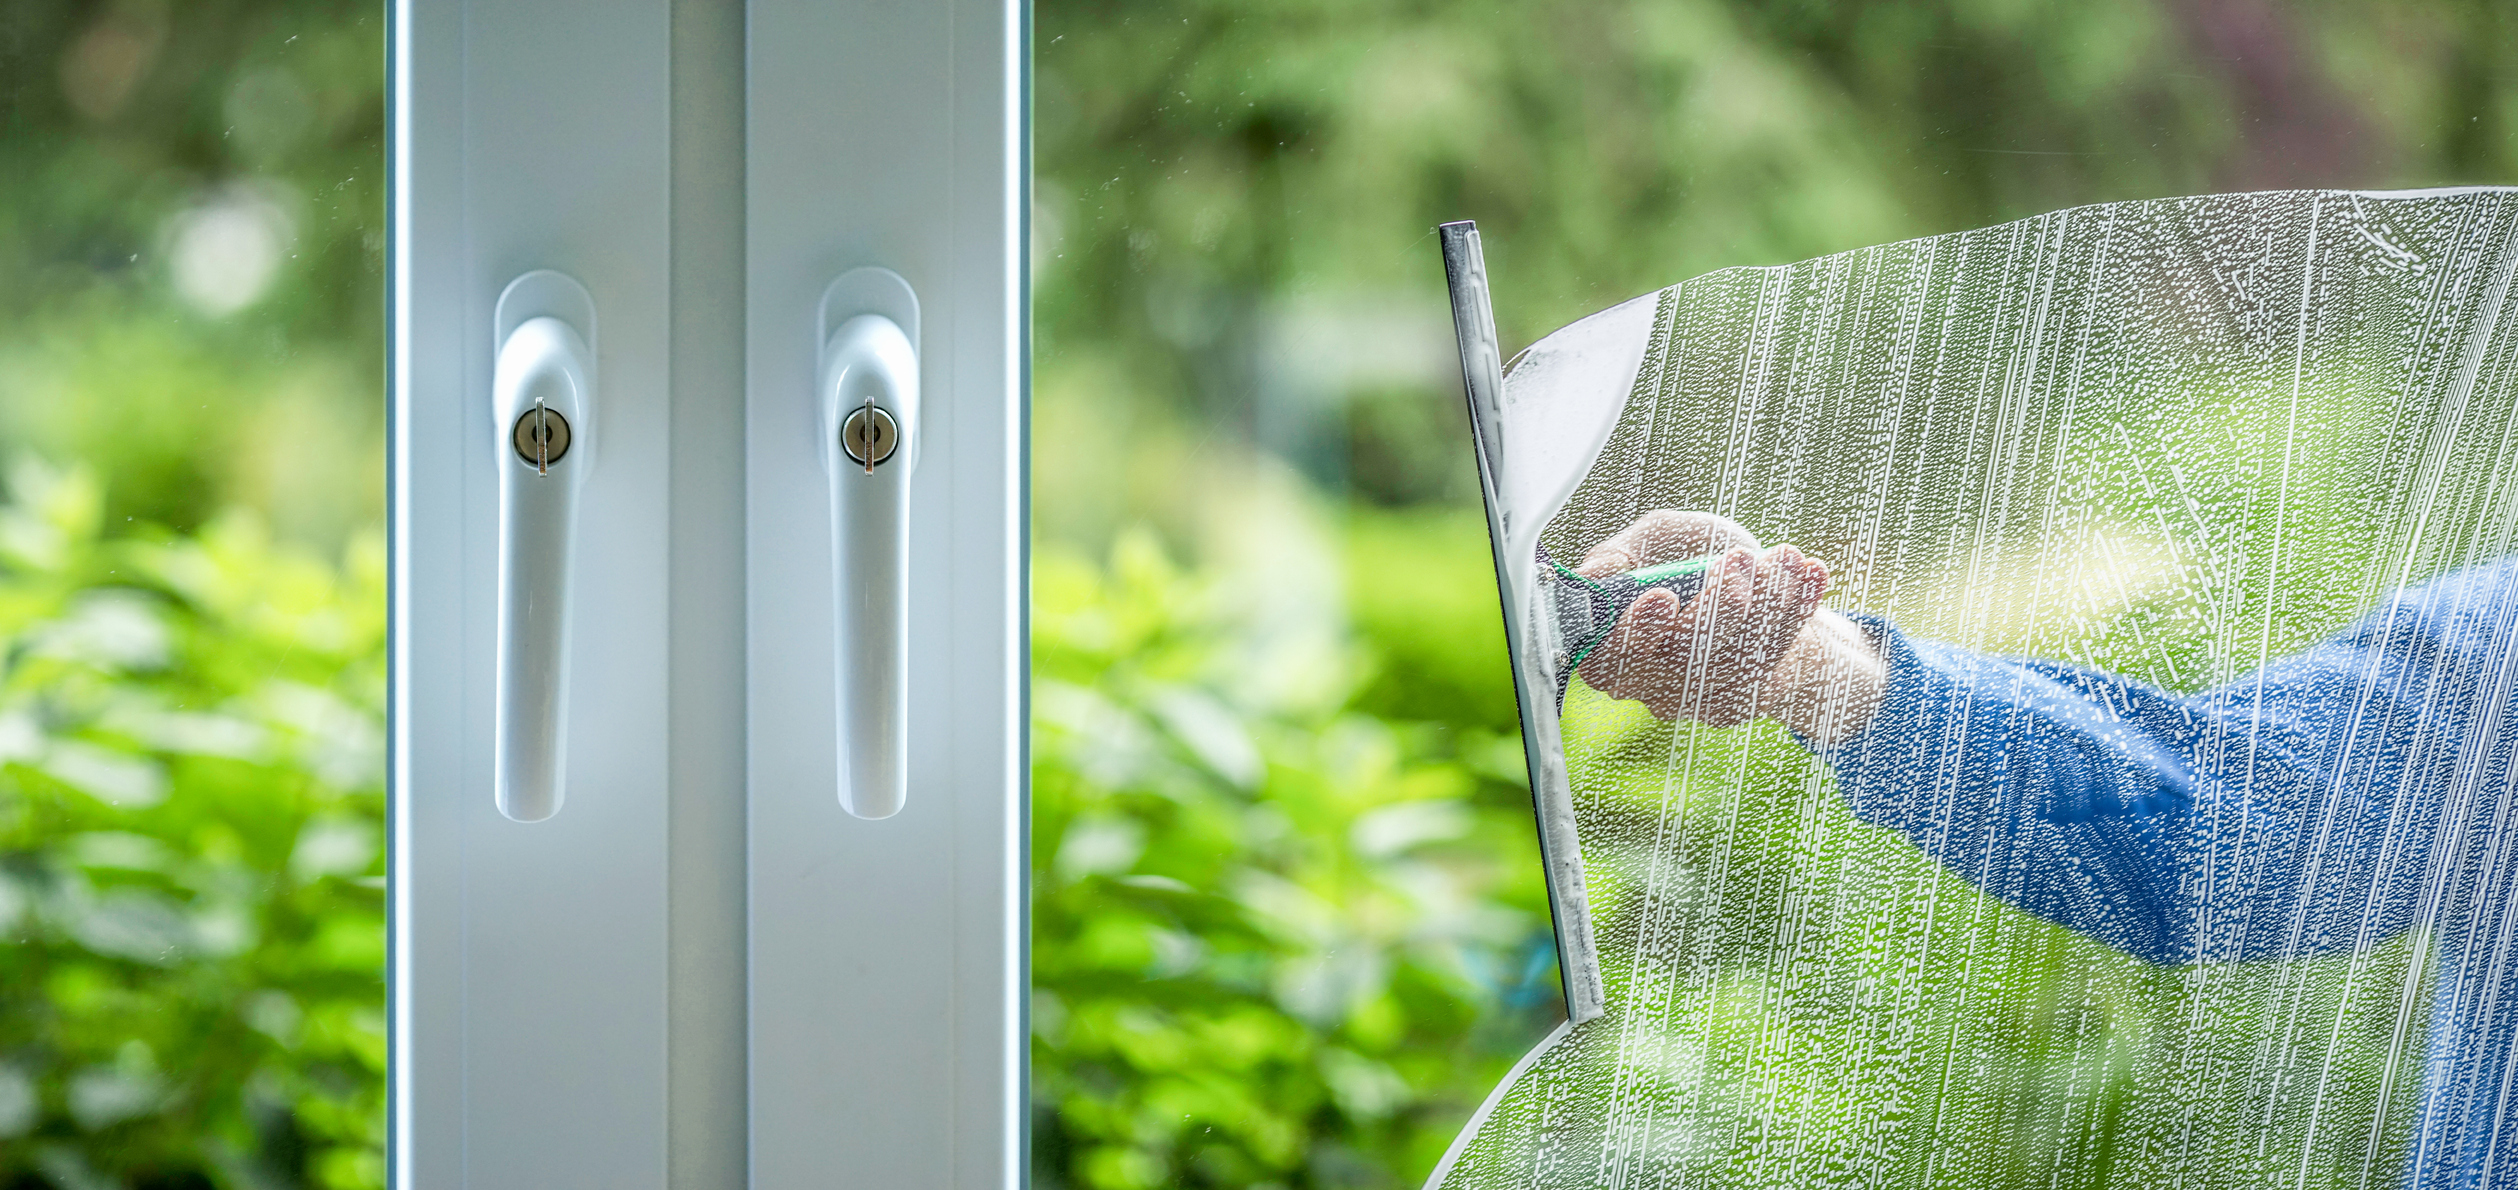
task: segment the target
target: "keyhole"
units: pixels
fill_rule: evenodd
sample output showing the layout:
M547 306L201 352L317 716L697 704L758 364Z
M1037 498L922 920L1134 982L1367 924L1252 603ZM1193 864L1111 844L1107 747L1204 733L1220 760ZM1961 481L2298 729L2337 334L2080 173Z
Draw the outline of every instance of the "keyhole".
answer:
M513 428L513 444L519 459L535 467L537 474L547 474L550 465L564 457L570 447L572 435L569 423L561 414L538 403L534 407L521 413Z
M897 448L899 437L895 422L887 412L870 402L851 414L844 424L841 435L842 445L850 460L861 465L871 474L873 467L888 460Z

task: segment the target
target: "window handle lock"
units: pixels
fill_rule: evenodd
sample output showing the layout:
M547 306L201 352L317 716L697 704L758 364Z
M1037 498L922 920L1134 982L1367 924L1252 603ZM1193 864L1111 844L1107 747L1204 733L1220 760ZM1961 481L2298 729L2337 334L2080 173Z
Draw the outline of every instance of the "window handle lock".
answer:
M859 818L882 819L901 811L906 799L910 508L912 474L916 463L920 397L918 304L908 282L888 269L860 268L843 275L826 290L820 308L821 349L818 392L821 451L828 485L832 559L838 791L840 806Z
M534 823L556 814L564 801L571 577L580 492L592 463L595 396L594 306L584 286L563 274L542 269L519 276L504 289L496 305L493 398L499 502L495 760L495 797L498 810L512 820Z

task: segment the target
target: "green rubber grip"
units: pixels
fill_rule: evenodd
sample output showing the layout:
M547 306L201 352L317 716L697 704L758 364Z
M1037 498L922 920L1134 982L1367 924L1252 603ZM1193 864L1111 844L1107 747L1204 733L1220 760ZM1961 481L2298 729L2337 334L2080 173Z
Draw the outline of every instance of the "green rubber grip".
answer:
M1647 585L1707 570L1722 559L1720 555L1708 555L1655 565L1628 572L1628 577L1639 584Z

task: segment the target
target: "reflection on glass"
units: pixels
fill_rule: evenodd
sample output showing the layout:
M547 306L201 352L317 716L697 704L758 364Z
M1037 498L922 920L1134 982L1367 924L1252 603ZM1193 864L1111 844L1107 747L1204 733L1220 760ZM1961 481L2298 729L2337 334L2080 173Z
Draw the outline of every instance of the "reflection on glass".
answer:
M1506 471L1516 430L1609 401L1615 422L1563 471L1499 484L1510 514L1543 523L1542 547L1591 582L1683 557L1718 558L1701 594L1646 591L1579 661L1559 601L1531 600L1530 689L1571 671L1558 742L1580 838L1607 1012L1559 1031L1498 1089L1435 1176L1441 1186L1807 1185L2505 1185L2518 1178L2518 1127L2505 1086L2518 1033L2518 772L2518 307L2518 191L2286 192L2103 205L1779 267L1718 271L1567 328L1534 347L1507 380ZM1528 586L1577 582L1549 565Z

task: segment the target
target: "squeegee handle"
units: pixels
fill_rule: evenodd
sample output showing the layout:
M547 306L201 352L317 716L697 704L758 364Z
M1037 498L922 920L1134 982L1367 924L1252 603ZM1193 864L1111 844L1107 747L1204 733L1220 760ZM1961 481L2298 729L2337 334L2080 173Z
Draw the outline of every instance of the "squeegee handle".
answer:
M1703 576L1722 560L1720 555L1707 555L1654 565L1628 572L1627 576L1640 586L1649 587L1692 576Z

